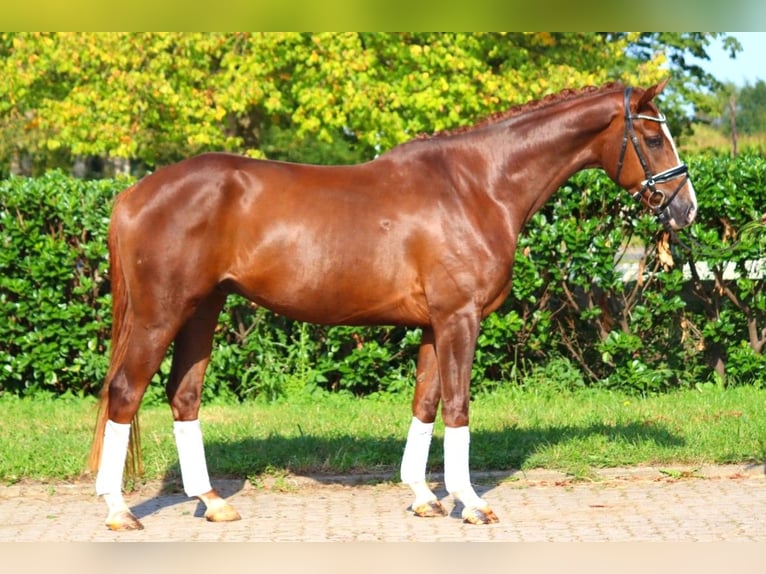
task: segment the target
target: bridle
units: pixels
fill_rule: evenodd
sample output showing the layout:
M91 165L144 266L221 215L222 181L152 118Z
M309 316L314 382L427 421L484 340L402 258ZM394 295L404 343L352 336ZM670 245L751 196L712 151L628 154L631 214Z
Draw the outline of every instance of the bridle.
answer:
M696 256L700 257L711 256L721 257L734 252L739 246L745 236L754 233L766 233L766 215L762 221L752 221L742 226L739 231L739 239L726 248L720 249L707 248L692 236L685 241L669 225L668 208L689 178L687 166L683 163L652 176L645 156L642 151L633 126L633 120L646 120L666 124L666 118L661 112L657 117L641 114L631 115L630 110L630 102L631 88L626 88L624 92L625 127L619 160L617 166L616 182L619 183L629 137L647 179L642 181L640 189L632 195L638 201L645 200L671 237L672 244L678 244L689 253L690 258ZM683 178L668 199L664 192L656 188L656 184L664 184L677 178ZM696 268L691 258L691 273L696 276Z
M639 141L634 129L633 120L641 119L666 124L666 117L660 112L658 117L641 114L632 115L630 111L630 102L631 88L626 88L624 92L625 127L619 160L618 159L616 180L618 185L627 147L628 139L632 142L634 149L644 171L646 178L641 184L641 188L632 195L638 201L644 200L666 229L670 230L669 223L670 216L666 210L689 178L687 166L683 163L654 175L652 174L645 156L640 146ZM681 181L669 197L661 190L657 189L657 184L664 184L682 176Z

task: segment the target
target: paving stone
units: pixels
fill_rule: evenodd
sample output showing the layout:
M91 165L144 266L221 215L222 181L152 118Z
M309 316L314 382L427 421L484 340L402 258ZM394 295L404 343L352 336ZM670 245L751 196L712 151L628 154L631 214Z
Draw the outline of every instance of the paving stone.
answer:
M374 477L292 477L286 491L254 486L245 481L212 481L244 517L238 522L213 524L204 520L202 504L179 493L169 493L161 482L145 484L125 498L145 527L144 531L115 533L104 527L105 504L93 494L93 484L86 482L71 485L23 484L0 487L0 541L50 542L59 541L95 542L114 541L344 542L349 541L517 542L662 541L673 542L766 541L766 478L761 467L725 466L696 469L693 477L673 479L654 469L607 469L593 482L575 482L565 475L546 471L474 474L477 490L501 519L497 525L477 526L462 524L458 506L446 494L438 476L433 477L432 485L450 513L446 518L418 519L408 509L412 497L408 487L384 481L374 485Z

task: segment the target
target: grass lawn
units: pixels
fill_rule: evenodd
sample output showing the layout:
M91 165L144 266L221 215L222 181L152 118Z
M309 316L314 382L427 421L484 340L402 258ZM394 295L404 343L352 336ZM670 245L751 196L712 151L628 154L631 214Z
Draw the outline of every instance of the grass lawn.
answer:
M510 389L474 398L471 410L471 468L475 471L499 471L540 468L561 470L584 478L597 468L649 465L663 466L726 463L762 463L766 457L766 390L745 387L722 390L710 388L642 398L598 390L563 393L547 390ZM359 399L335 395L315 399L303 398L268 404L255 402L236 405L203 405L201 414L210 474L215 477L238 477L256 482L264 475L378 473L396 480L410 418L409 395L390 399ZM34 399L0 398L0 483L10 484L21 481L70 481L82 478L95 418L94 399ZM142 444L146 479L177 480L179 475L170 411L166 405L146 404L141 409ZM431 471L441 473L443 426L438 418L430 460Z

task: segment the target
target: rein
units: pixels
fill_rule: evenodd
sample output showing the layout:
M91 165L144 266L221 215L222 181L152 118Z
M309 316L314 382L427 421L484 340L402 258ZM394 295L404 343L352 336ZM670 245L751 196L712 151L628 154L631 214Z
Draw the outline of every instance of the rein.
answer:
M688 167L683 163L654 175L652 174L645 156L640 147L638 138L634 130L633 121L638 119L652 121L662 124L666 123L666 117L660 113L658 117L641 114L632 115L630 111L630 102L631 88L626 88L624 92L625 127L617 169L616 179L619 184L620 176L624 161L628 140L632 142L633 147L644 171L646 178L641 184L641 188L633 194L633 198L640 202L643 198L666 230L670 231L668 208L688 179ZM668 199L662 190L657 189L656 185L666 183L682 176L681 180Z

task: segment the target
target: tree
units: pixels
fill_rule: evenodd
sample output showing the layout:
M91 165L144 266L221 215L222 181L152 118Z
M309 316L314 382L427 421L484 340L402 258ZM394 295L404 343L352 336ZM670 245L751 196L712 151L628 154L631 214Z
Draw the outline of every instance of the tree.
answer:
M222 56L225 37L211 34L59 33L6 34L2 43L6 53L2 65L6 82L0 112L15 137L4 138L3 157L26 153L34 157L36 166L41 169L78 156L101 155L113 158L135 158L152 164L171 161L182 155L202 150L209 146L230 147L234 144L220 126L226 112L216 100L208 82L208 75Z
M696 121L703 121L714 110L719 110L715 95L724 87L720 81L697 64L694 59L709 60L707 50L712 42L720 40L732 59L743 50L740 42L733 36L718 32L653 32L640 34L638 39L630 44L628 52L631 56L643 61L651 61L657 52L663 53L667 62L667 68L673 79L664 94L663 109L668 117L671 131L679 138L691 133L692 124Z
M766 81L759 79L753 84L746 83L743 87L739 89L736 95L736 108L737 128L740 133L749 134L766 133Z
M92 156L141 165L149 169L207 150L227 150L259 156L326 163L361 161L416 135L478 121L483 116L558 90L619 80L632 84L648 84L668 75L666 67L680 66L688 77L711 82L678 59L685 53L703 54L709 40L720 34L509 33L0 33L0 70L6 80L0 86L0 173L29 161L29 171L37 172ZM680 102L689 94L679 85Z
M752 85L748 83L741 87L729 82L722 84L713 92L707 95L707 107L710 111L697 117L700 123L709 124L713 130L722 134L731 140L732 153L735 157L738 152L738 138L742 135L756 135L766 133L766 82L759 79Z

